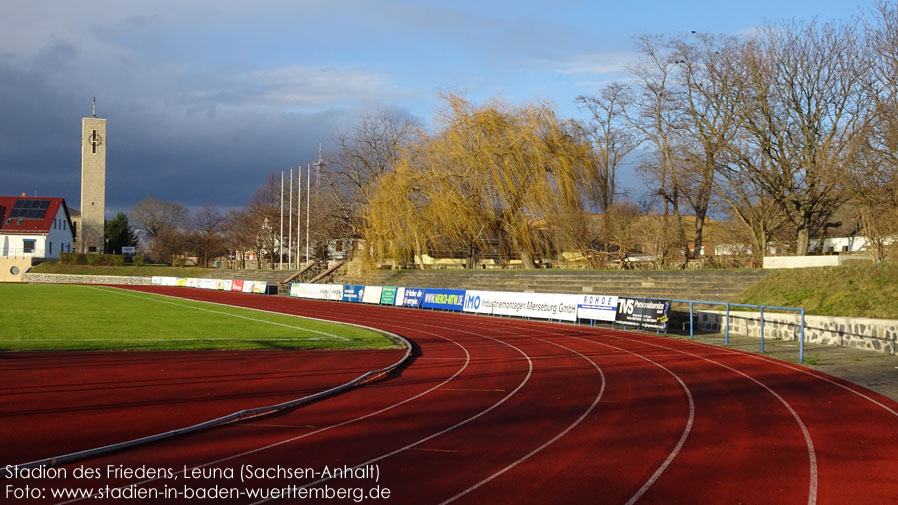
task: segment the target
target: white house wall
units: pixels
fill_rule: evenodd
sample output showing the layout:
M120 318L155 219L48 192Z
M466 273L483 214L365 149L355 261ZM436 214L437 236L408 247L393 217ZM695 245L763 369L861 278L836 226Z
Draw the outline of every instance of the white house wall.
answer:
M72 233L65 212L61 206L60 206L55 219L57 226L54 228L52 224L46 238L46 243L52 243L52 252L49 252L49 248L45 247L48 253L46 255L47 258L59 258L59 252L74 252L74 246L72 238Z
M64 211L61 206L57 213L56 220L57 225L54 229L52 223L48 234L0 234L0 257L32 257L59 258L59 252L72 252L74 249L71 230ZM35 240L33 253L24 254L24 245L26 240ZM53 244L51 252L48 244Z

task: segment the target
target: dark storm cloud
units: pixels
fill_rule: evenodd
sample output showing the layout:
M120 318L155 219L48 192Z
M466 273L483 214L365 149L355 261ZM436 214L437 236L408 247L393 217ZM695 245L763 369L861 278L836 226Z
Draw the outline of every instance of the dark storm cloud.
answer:
M208 203L225 207L242 206L269 174L315 160L319 142L327 146L336 131L348 129L362 114L388 105L380 99L389 96L381 76L351 70L294 66L228 73L197 69L137 58L132 51L117 51L96 55L57 39L31 56L0 54L0 103L3 107L0 135L0 194L35 193L46 196L64 196L72 206L80 206L80 120L91 113L91 96L97 96L98 117L107 118L107 209L126 210L133 204L149 196L180 202L192 207Z

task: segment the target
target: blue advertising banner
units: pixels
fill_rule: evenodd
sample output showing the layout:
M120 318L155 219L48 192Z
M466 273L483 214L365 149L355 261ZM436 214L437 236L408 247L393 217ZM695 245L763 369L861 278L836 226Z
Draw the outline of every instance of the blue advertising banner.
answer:
M420 307L424 297L424 288L417 288L401 287L397 289L396 304L400 306L417 308Z
M343 296L342 300L350 302L361 302L364 295L365 286L361 285L343 285Z
M448 289L440 289L426 288L424 294L424 299L421 306L424 308L449 310L456 311L462 311L465 299L466 290Z

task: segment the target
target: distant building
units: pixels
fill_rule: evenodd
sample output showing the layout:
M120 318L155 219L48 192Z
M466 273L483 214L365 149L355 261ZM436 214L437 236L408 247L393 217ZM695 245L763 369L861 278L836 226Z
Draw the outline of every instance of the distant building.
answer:
M52 197L0 196L0 258L25 258L38 259L59 258L59 252L74 252L75 230L64 198Z

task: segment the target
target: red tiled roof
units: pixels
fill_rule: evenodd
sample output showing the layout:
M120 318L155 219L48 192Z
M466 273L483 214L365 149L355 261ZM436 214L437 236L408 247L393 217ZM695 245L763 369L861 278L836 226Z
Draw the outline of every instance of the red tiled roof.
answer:
M58 197L28 197L0 196L0 234L44 234L49 233L60 208L63 208L68 224L68 230L72 231L72 224L64 198ZM30 200L49 201L49 205L42 219L10 217L16 204L20 200Z

